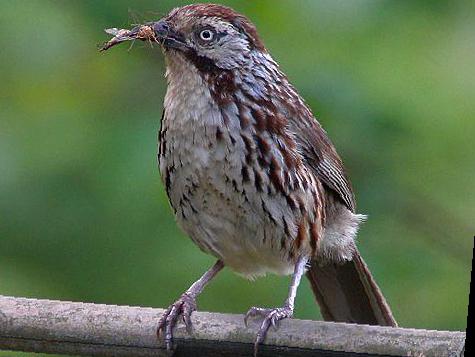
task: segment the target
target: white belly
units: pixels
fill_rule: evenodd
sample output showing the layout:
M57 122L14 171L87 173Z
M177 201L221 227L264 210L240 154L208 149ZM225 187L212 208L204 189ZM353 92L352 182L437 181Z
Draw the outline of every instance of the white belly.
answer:
M173 160L174 171L170 173L169 196L171 203L175 210L178 223L196 244L203 250L214 255L238 273L250 278L266 274L268 272L279 274L290 274L293 269L293 263L289 261L280 244L284 234L279 227L272 224L263 212L252 192L243 193L243 184L239 168L233 166L223 158L224 149L214 142L210 148L199 147L199 143L205 142L202 137L198 140L190 140L181 147L173 147L173 158L163 158L161 163L162 175L166 174L164 170ZM195 129L195 139L200 131Z

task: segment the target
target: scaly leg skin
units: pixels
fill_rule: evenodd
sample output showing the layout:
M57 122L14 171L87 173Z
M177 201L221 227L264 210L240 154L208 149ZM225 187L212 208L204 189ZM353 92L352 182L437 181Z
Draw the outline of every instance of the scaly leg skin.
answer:
M268 330L271 325L276 328L279 321L284 319L293 317L294 305L297 290L302 276L305 272L305 267L309 259L305 257L300 257L295 265L294 271L289 289L289 293L287 298L283 307L279 308L264 308L252 307L245 316L244 321L247 327L248 318L258 316L262 316L264 319L257 334L254 346L254 356L257 357L258 347L265 339Z
M173 343L173 329L178 319L181 315L187 330L187 332L191 334L192 330L191 313L196 310L196 298L203 290L206 285L216 276L219 271L223 269L224 265L222 261L218 260L212 268L211 268L199 279L184 293L183 293L179 299L168 308L160 319L158 324L157 337L160 338L161 332L165 333L164 337L167 350L171 350Z

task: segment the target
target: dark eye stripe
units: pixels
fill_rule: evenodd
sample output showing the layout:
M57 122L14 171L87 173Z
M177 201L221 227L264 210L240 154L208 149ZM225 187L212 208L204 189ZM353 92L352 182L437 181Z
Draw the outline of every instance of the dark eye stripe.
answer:
M218 40L219 40L227 35L227 32L218 32L216 33L215 34L215 39Z
M229 34L225 31L223 31L217 32L213 27L209 26L210 27L202 27L196 30L194 33L195 38L202 44L208 44L214 42L220 41L223 38ZM203 33L208 31L212 34L211 38L209 38L205 36L203 38Z

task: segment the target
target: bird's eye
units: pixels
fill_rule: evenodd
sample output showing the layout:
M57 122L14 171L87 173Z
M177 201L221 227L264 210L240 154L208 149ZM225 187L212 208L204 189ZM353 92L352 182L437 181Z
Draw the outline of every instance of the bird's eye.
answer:
M202 30L199 34L200 39L203 41L208 42L212 40L213 40L214 36L214 32L213 31L209 29L204 29L206 30Z

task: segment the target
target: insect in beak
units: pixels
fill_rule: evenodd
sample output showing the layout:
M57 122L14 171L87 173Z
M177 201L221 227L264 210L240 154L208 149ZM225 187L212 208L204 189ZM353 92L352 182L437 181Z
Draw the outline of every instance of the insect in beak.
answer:
M185 51L188 49L186 42L182 36L171 29L167 21L163 19L155 22L151 22L136 26L130 30L113 28L106 29L105 32L115 37L103 44L99 50L101 51L105 51L114 46L123 42L136 40L147 41L152 44L157 43L161 45L165 49L169 48L178 49Z
M153 23L148 23L143 25L139 25L135 27L130 30L113 28L107 29L104 31L108 34L114 36L112 39L103 44L103 46L99 49L101 52L109 49L110 48L123 42L137 40L148 41L152 43L161 43L155 32L153 28Z

